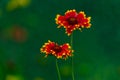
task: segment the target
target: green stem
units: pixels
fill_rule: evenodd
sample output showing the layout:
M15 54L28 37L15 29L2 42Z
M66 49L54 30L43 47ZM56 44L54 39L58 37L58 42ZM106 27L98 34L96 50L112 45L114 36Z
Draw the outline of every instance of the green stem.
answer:
M72 80L76 80L74 78L74 59L72 55ZM71 47L72 49L73 47L73 35L72 33L70 41Z
M58 62L56 58L56 67L58 75L59 80L61 80L60 71L59 72Z

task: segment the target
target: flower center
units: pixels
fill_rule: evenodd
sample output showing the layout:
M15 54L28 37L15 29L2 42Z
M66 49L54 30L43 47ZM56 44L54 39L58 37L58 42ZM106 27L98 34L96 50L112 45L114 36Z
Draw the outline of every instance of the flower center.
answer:
M56 45L53 49L56 53L61 52L62 48L60 46Z
M70 25L74 25L78 23L76 18L72 17L67 20Z

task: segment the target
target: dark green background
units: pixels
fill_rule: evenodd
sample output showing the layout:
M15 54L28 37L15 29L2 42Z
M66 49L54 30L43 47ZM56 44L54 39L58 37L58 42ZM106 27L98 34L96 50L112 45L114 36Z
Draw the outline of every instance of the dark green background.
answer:
M73 38L73 49L75 50L74 55L75 78L75 80L120 80L120 1L118 0L31 0L30 4L28 6L24 7L20 6L10 11L6 9L6 7L10 1L11 0L0 0L0 80L6 80L7 75L19 76L25 79L19 79L22 80L58 80L57 75L55 64L55 58L51 56L47 57L49 58L44 58L44 55L40 54L39 48L48 40L54 41L60 44L63 44L67 42L70 42L70 37L68 37L65 33L65 29L61 28L62 29L56 29L57 25L55 24L55 20L56 14L59 14L64 15L64 11L65 12L70 9L76 9L77 12L81 11L85 12L87 16L91 16L91 23L92 25L90 29L83 29L82 32L78 31L79 30L74 31ZM72 80L71 77L71 58L70 58L65 61L63 60L59 60L59 64L62 77L62 80ZM25 36L25 40L21 41L22 40L16 40L16 39L12 37L10 30L16 25L21 29L25 29L27 35ZM24 34L21 35L24 36ZM38 78L40 79L35 79Z

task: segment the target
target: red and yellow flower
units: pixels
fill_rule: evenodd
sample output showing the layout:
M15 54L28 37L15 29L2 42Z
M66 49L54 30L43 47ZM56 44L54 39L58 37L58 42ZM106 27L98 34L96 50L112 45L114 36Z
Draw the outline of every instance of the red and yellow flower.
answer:
M56 20L56 24L60 25L57 27L59 28L63 26L66 30L66 32L69 36L73 31L74 30L84 28L90 28L91 25L90 22L91 17L86 17L85 13L82 11L81 10L78 14L76 11L77 10L68 10L65 14L64 16L58 14L55 19Z
M48 42L44 44L40 50L41 52L46 54L46 56L51 55L56 56L54 57L65 59L70 56L72 56L72 53L73 51L68 43L66 43L62 45L58 45L57 43L53 42L52 43L49 39Z

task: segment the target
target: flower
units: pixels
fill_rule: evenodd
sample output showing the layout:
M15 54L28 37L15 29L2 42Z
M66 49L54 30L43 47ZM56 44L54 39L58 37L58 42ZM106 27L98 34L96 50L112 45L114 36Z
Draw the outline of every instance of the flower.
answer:
M46 58L48 55L52 55L58 58L66 59L67 57L72 56L72 53L73 51L68 43L66 43L62 45L58 45L57 43L53 42L52 43L49 39L48 42L44 44L40 50L41 52L46 54Z
M58 14L55 19L56 20L56 24L60 25L58 27L59 29L62 25L66 30L66 34L67 32L68 36L72 34L71 33L74 31L72 30L80 29L81 31L81 28L90 28L91 25L90 22L91 17L86 17L85 13L82 11L81 10L78 14L76 11L77 10L68 10L65 14L64 16Z

